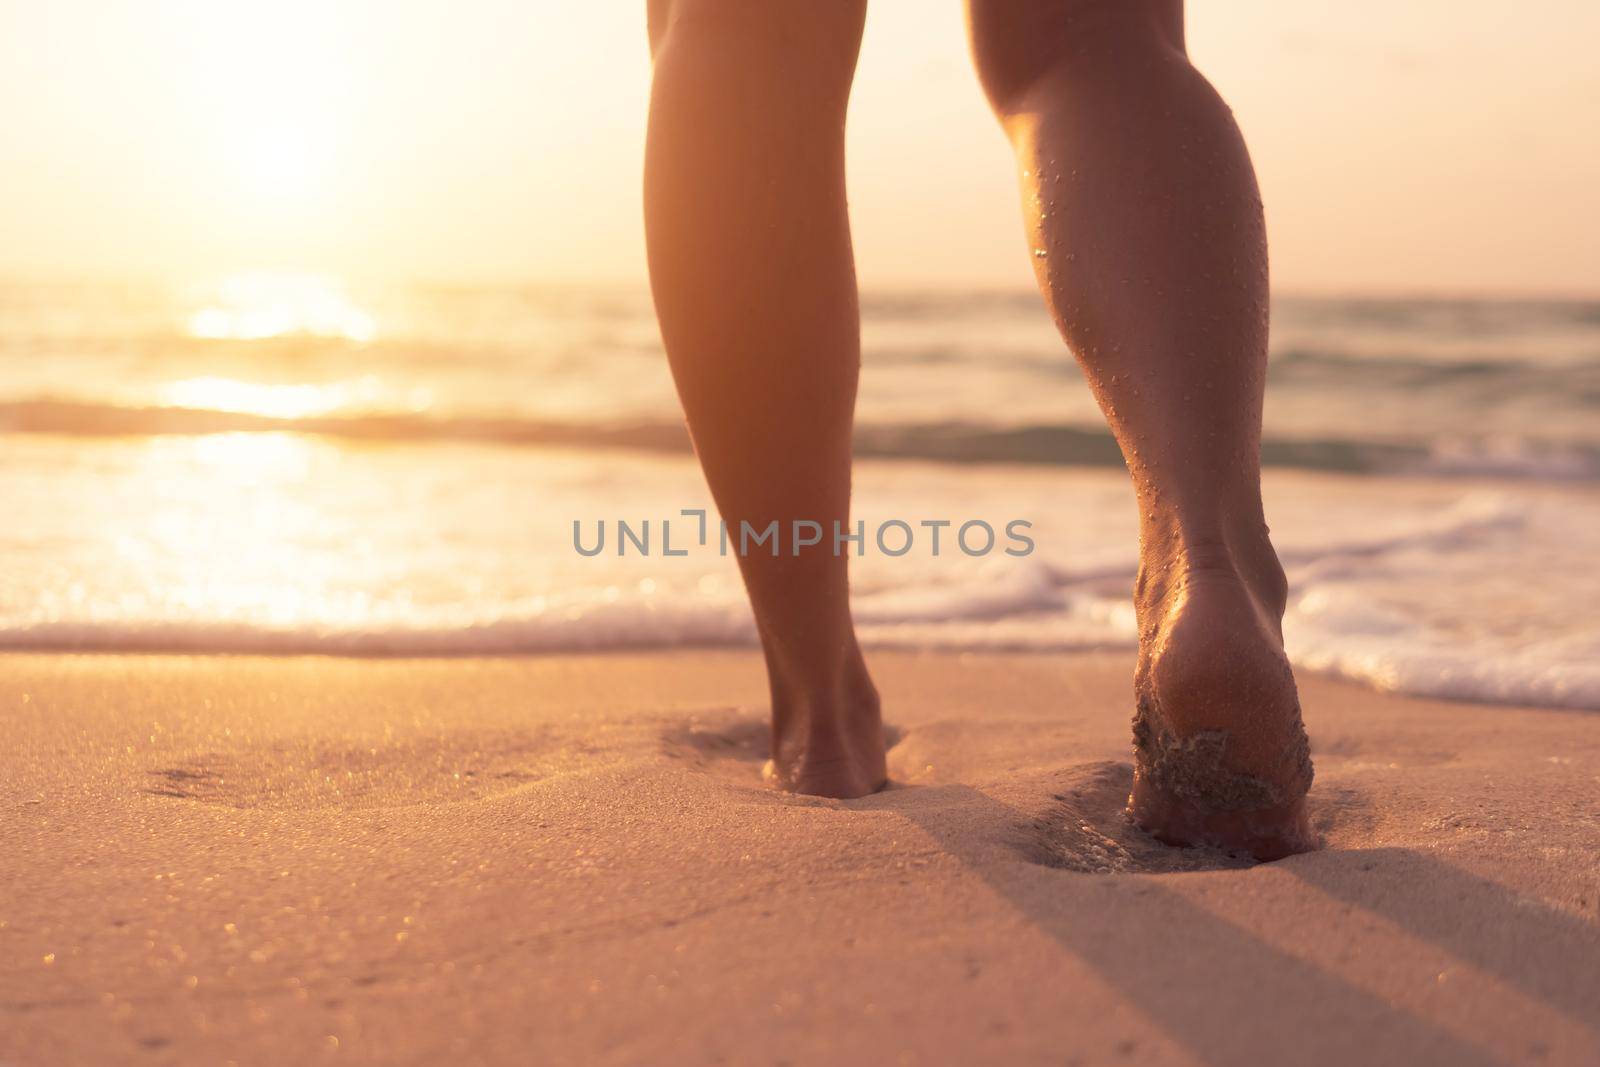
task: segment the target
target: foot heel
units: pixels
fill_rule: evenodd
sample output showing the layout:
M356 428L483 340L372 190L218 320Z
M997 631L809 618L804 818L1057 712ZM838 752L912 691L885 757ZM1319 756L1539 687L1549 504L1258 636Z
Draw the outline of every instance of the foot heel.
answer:
M1127 810L1137 825L1165 844L1180 846L1204 846L1247 855L1264 862L1316 849L1320 843L1309 825L1304 796L1279 805L1243 810L1212 810L1162 789L1143 775L1136 775Z

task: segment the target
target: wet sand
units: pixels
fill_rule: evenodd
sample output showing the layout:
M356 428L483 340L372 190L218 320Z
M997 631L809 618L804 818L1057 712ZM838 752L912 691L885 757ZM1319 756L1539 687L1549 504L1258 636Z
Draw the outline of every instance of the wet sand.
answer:
M851 803L779 796L762 787L764 679L754 651L470 660L14 655L0 658L0 703L7 725L0 788L0 1063L53 1063L831 1063L1576 1064L1600 1062L1600 714L1406 700L1314 678L1301 679L1318 775L1311 799L1327 849L1261 867L1155 845L1119 817L1130 782L1128 656L877 655L873 659L894 733L891 790Z

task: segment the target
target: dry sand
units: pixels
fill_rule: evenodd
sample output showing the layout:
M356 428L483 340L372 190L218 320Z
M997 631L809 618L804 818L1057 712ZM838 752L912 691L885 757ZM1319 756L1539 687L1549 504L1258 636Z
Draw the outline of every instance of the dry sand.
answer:
M1327 850L1252 869L1150 843L1118 817L1129 782L1127 656L876 655L894 735L892 790L852 803L782 797L760 786L764 683L756 653L690 653L465 661L23 656L0 658L6 729L0 845L0 1061L16 1065L84 1063L822 1063L1600 1063L1600 716L1404 699L1310 678L1302 684L1319 767L1314 799Z

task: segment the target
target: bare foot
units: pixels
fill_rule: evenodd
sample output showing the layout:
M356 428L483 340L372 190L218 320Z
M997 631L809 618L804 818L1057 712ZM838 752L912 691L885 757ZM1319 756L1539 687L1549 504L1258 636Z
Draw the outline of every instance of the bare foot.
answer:
M819 701L774 691L771 758L764 768L763 777L776 787L797 793L846 799L868 795L882 788L887 780L884 734L878 697L863 665L857 667L839 692Z
M1209 845L1271 861L1318 845L1307 821L1304 801L1313 773L1293 675L1282 648L1281 623L1285 600L1282 571L1264 533L1253 548L1243 553L1222 546L1176 551L1144 561L1137 595L1141 624L1141 649L1135 684L1137 707L1134 723L1136 772L1128 810L1137 823L1159 839L1174 845Z

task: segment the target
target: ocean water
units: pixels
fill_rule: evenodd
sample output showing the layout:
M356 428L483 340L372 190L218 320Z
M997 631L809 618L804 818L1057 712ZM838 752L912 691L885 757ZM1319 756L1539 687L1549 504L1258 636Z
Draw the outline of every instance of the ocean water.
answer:
M0 648L23 649L248 651L442 655L753 642L753 630L732 559L693 536L709 498L688 450L646 295L641 289L352 289L322 278L256 275L196 286L0 285L0 489L8 511L0 532ZM1268 514L1293 587L1285 634L1295 663L1387 689L1467 699L1600 708L1600 576L1600 302L1283 299L1276 301L1266 441ZM907 292L866 295L856 508L868 538L854 566L856 615L871 646L1046 650L1131 646L1135 518L1130 490L1081 377L1032 294ZM985 522L999 534L995 550L969 555L951 540L965 522ZM893 519L912 527L911 550L891 556L873 535ZM618 550L616 522L649 529L652 551ZM1010 522L1027 522L1028 555L1005 553ZM924 521L951 521L935 554ZM593 545L603 520L610 538L598 556L576 550ZM663 523L683 556L662 554Z

